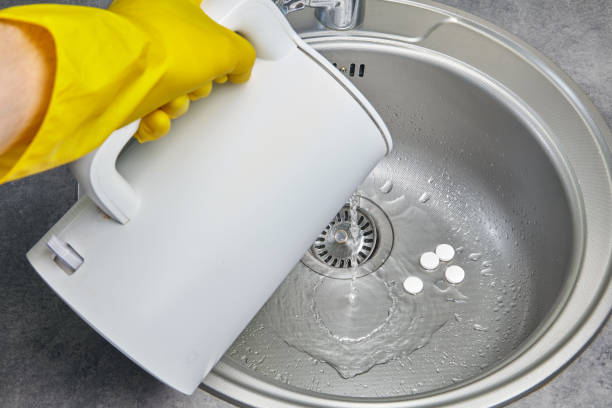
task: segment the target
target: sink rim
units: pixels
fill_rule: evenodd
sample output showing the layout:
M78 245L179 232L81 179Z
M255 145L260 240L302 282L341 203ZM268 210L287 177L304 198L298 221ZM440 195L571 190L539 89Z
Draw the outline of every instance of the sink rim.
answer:
M479 387L484 380L481 376L448 391L428 393L411 400L395 400L391 398L372 401L364 398L355 400L330 397L322 398L302 392L297 393L253 378L222 361L204 381L203 388L212 393L237 402L236 398L250 405L271 407L292 404L324 406L412 406L438 406L447 404L455 406L474 406L495 405L526 393L565 366L576 353L580 351L608 317L612 303L612 287L609 258L605 275L593 297L580 314L581 318L564 337L557 340L554 348L549 347L548 355L543 356L536 362L506 378L504 382ZM582 120L585 131L596 140L603 158L602 166L607 170L605 176L610 177L612 135L602 117L588 99L571 80L552 63L524 42L483 20L460 11L428 1L420 2L395 0L390 2L434 11L499 42L503 46L511 48L530 64L537 73L543 76L557 88L567 102ZM515 354L515 358L510 358L486 377L489 378L505 370L524 354L534 344L540 342L547 331L545 327L536 330ZM573 295L574 285L566 287L565 299L553 308L557 316L544 319L548 326L553 326ZM334 37L339 40L339 33L322 33L306 35L313 41L318 37ZM524 378L525 371L529 371L530 379ZM376 37L390 37L383 34ZM366 33L370 38L373 33Z

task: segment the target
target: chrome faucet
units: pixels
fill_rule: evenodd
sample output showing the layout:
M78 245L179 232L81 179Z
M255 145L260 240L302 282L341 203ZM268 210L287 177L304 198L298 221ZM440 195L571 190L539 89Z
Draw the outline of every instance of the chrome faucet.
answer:
M319 21L328 28L334 30L345 30L354 28L363 21L364 0L274 0L277 5L285 15L308 7L315 8L315 14Z

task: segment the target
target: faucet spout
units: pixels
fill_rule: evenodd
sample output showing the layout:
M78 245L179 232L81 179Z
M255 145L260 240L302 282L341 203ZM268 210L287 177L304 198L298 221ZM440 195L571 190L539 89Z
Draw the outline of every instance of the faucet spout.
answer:
M328 28L334 30L343 30L352 29L359 25L363 20L364 0L275 0L275 2L284 14L288 14L309 7L315 8L315 13L320 22Z

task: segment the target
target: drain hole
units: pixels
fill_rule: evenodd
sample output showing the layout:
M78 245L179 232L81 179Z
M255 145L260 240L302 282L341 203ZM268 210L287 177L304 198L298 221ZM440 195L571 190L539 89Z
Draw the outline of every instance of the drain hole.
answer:
M365 64L360 64L359 69L359 77L363 77L365 73Z
M361 196L356 216L352 218L349 206L345 205L338 212L343 220L337 223L335 215L330 223L317 238L301 259L302 264L310 270L321 275L336 279L353 279L367 275L378 270L388 258L393 247L394 236L390 220L378 205L366 197ZM351 233L351 227L355 227L355 218L358 222L359 239L354 239Z
M316 239L311 248L310 252L316 259L329 267L338 268L350 268L367 261L372 256L376 250L376 237L377 233L372 220L366 212L360 208L357 209L357 225L359 226L361 237L357 242L353 242L350 231L352 226L350 207L344 206L336 215L329 224Z
M353 77L355 73L355 65L353 62L351 65L350 63L349 74L352 78Z

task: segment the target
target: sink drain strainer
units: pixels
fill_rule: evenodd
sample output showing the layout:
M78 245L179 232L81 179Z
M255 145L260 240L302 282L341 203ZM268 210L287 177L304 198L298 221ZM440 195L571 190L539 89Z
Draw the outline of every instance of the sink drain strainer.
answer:
M356 223L362 235L358 242L354 242L354 238L351 233L351 223L350 210L349 206L344 206L336 216L325 228L317 238L312 246L311 251L316 258L328 266L340 268L351 268L357 264L361 264L368 260L373 253L377 239L377 235L374 223L362 210L357 209L357 219Z
M377 270L386 260L390 254L393 243L393 231L389 220L382 210L372 201L364 197L360 197L356 223L360 230L362 238L356 241L351 234L351 219L348 205L344 206L322 231L313 244L302 259L302 263L315 272L332 278L343 279L351 279L354 273L359 278Z

